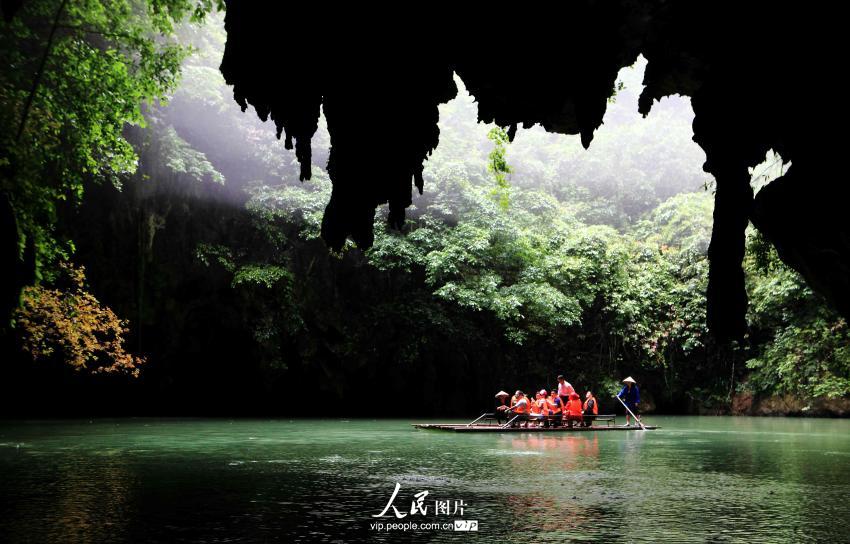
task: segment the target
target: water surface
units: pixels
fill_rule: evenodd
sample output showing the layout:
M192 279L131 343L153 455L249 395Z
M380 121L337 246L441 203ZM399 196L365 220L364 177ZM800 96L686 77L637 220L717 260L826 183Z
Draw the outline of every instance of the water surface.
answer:
M0 422L0 542L190 542L520 541L749 542L833 542L850 540L850 421L777 418L653 417L660 430L576 434L457 434L412 429L409 421L154 419L18 422ZM436 529L377 531L370 524L400 522L451 524L456 520L477 520L479 532L465 533ZM406 518L398 520L391 508L385 518L373 518L385 508L397 482L401 487L394 504ZM410 514L411 500L423 490L427 514ZM435 500L448 505L449 513L435 513Z

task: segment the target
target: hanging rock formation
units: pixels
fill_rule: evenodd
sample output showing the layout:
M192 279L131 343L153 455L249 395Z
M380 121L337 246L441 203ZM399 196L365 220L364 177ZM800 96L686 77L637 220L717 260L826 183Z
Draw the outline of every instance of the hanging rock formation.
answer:
M332 144L328 168L334 187L322 224L322 236L336 250L350 237L362 248L371 245L375 207L388 202L390 224L401 227L414 185L423 191L422 163L438 144L438 106L457 95L451 74L456 71L478 103L480 120L506 126L512 138L519 126L542 125L547 131L580 135L583 146L588 147L603 117L618 71L642 54L648 59L639 111L647 115L656 99L673 94L690 95L695 113L694 139L707 153L705 168L717 181L708 293L709 325L719 339L740 338L745 332L747 299L742 268L747 223L752 220L776 247L782 259L797 270L845 316L850 316L850 222L839 208L846 202L834 165L841 144L828 129L844 124L842 108L828 99L838 84L840 16L815 7L788 8L772 3L722 4L700 0L687 2L575 1L557 7L522 5L466 15L454 8L440 8L440 13L395 14L384 10L341 10L307 13L282 3L228 2L226 19L227 43L221 69L241 107L252 105L263 120L270 117L289 148L293 141L304 179L310 178L310 143L323 107ZM793 163L787 174L753 197L747 168L760 163L771 148Z

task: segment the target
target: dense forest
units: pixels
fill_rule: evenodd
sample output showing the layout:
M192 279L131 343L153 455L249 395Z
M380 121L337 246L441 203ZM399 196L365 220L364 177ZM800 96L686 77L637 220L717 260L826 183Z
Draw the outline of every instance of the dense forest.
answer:
M499 389L540 389L562 372L574 384L608 397L627 373L640 380L649 409L667 412L842 413L850 390L850 336L846 323L783 262L755 228L750 227L745 268L750 302L749 331L744 341L718 345L706 329L707 248L711 232L713 179L701 170L705 156L692 139L689 99L667 97L645 118L636 112L645 60L621 71L603 123L587 151L576 137L549 134L539 127L519 130L512 142L501 128L476 122L477 107L458 78L459 97L440 108L440 145L425 164L423 195L416 195L402 231L388 228L385 208L375 216L375 244L365 252L350 242L339 252L330 251L318 235L331 187L326 168L331 139L322 125L313 140L312 179L301 182L295 152L250 110L242 113L218 70L225 41L222 16L211 2L160 1L139 8L134 2L101 2L102 11L45 1L30 1L18 16L1 24L0 135L4 224L13 224L12 270L21 286L3 323L4 412L146 414L477 415ZM771 152L751 173L755 191L792 166Z

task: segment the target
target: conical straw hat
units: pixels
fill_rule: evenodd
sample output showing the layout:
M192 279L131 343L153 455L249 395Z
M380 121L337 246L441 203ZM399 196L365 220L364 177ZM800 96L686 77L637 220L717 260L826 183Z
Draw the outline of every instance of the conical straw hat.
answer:
M503 391L499 391L495 396L497 398L504 396L505 397L509 397L510 395L510 394L505 392L502 390Z
M636 382L633 378L629 376L623 380L622 379L623 383L631 383L636 384Z

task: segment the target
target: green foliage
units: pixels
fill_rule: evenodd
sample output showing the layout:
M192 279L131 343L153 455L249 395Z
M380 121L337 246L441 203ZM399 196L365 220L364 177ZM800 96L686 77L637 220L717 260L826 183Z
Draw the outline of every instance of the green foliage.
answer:
M261 285L267 288L273 287L278 281L283 280L292 281L292 275L287 269L280 266L273 265L249 264L240 267L234 271L233 284L235 286L247 283Z
M71 245L55 235L58 208L63 201L78 202L86 181L106 181L118 185L137 168L137 156L122 132L126 124L144 125L143 104L165 99L178 82L180 65L188 50L173 40L174 23L189 18L199 22L212 7L222 8L222 3L209 0L156 0L148 3L135 0L104 0L85 2L61 2L53 0L28 0L10 22L0 22L0 62L5 67L0 73L0 156L4 165L0 188L11 200L20 231L21 247L28 243L34 245L37 264L50 266L68 255Z
M506 176L512 172L512 171L506 159L506 146L509 142L509 138L507 133L502 127L493 127L488 134L488 139L494 143L494 148L489 155L488 170L493 176L496 183L496 187L493 191L493 195L497 197L500 207L505 211L509 205L509 184Z
M634 230L636 235L658 247L663 252L674 250L687 256L704 255L708 248L712 222L713 198L705 192L678 194L663 202L635 225Z
M611 95L607 100L609 104L616 104L616 99L618 92L625 90L625 84L622 80L618 80L616 83Z
M751 370L745 388L763 394L792 394L808 399L820 397L834 398L850 395L850 332L845 321L828 308L823 300L807 287L800 276L781 262L776 253L758 233L754 231L748 239L749 254L745 264L750 282L750 295L751 303L749 319L756 335L763 339L752 351L745 365Z
M210 179L215 183L224 184L224 176L213 167L204 154L194 149L178 135L174 129L169 126L161 134L161 144L163 151L163 163L174 172L180 174L186 174L189 178L199 181Z
M245 284L251 284L265 287L270 289L283 279L287 284L293 280L293 276L285 267L271 264L251 262L239 263L229 248L219 245L202 243L197 246L196 256L204 265L209 266L215 262L233 275L232 283L234 287Z
M488 182L482 176L469 179L461 165L429 162L426 172L429 192L415 203L415 210L404 234L387 229L383 212L376 217L374 246L367 252L368 262L377 270L390 273L421 274L436 303L448 303L464 311L486 315L500 325L504 339L512 343L569 341L569 336L601 318L621 348L645 352L649 364L684 344L687 352L703 347L706 334L702 309L705 267L691 264L692 271L683 274L677 267L680 248L658 250L656 238L681 228L681 215L690 212L691 199L682 198L683 204L669 203L671 210L658 221L662 229L650 243L638 243L608 227L583 225L568 206L542 191L515 188L510 211L492 200ZM248 208L270 222L282 220L296 227L305 241L318 237L322 211L330 193L330 182L320 170L312 181L297 185L254 186ZM701 219L692 229L692 233L708 224ZM677 307L684 300L689 314ZM679 275L688 281L680 288ZM691 323L688 318L700 318L699 323Z
M298 225L300 235L305 239L317 239L320 234L322 217L331 193L331 183L327 174L320 170L314 168L312 179L297 185L280 184L271 186L267 185L255 185L248 190L251 197L247 204L248 209L267 222L284 221Z
M196 249L196 258L206 266L210 266L211 262L216 262L226 270L230 272L234 272L236 268L233 257L233 252L227 247L216 244L200 243Z

